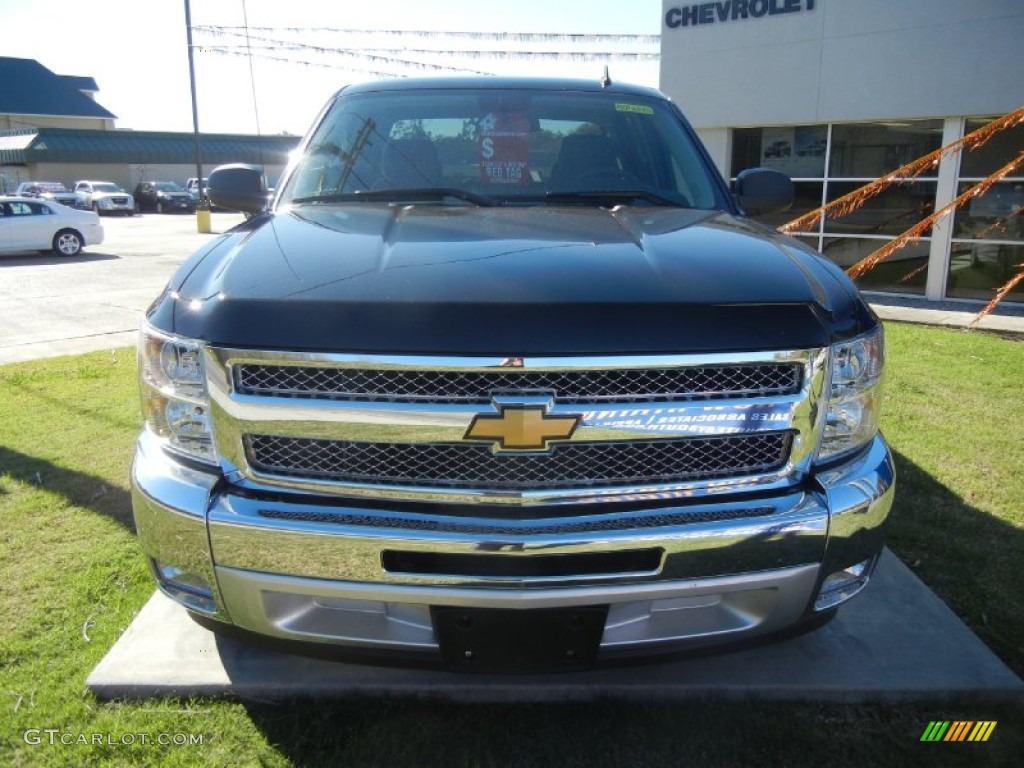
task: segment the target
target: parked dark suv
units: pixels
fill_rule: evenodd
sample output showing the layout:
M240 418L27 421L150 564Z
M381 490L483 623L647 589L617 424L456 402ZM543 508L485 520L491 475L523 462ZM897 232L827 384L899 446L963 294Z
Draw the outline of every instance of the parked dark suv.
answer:
M622 655L720 643L816 624L865 587L877 560L894 491L893 461L878 428L883 352L882 326L843 271L802 243L752 221L746 214L782 210L793 202L793 184L776 170L750 169L728 188L676 106L657 91L611 83L490 78L385 81L346 88L335 97L298 151L269 206L262 171L250 166L222 166L209 176L210 200L253 216L188 258L149 309L140 333L139 362L144 419L131 476L138 535L160 589L210 625L286 640L403 657L419 655L463 670L585 666Z
M193 214L196 209L196 201L185 189L175 182L167 181L145 181L140 183L135 187L134 196L137 209L141 211L150 210L162 213L177 211L185 211Z

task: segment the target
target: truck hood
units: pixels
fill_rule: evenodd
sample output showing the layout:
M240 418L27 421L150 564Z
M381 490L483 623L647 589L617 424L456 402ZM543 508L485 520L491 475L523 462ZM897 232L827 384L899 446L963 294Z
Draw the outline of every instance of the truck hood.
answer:
M256 219L232 231L184 263L149 313L156 326L222 346L349 352L514 355L583 355L791 349L825 345L867 329L876 321L840 271L793 240L744 219L719 212L650 207L476 207L472 206L360 204L299 206Z

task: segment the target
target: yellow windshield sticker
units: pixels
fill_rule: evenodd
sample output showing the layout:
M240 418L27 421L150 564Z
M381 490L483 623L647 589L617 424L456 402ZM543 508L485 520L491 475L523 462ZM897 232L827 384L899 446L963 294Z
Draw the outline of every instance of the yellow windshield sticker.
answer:
M616 111L650 115L654 115L654 110L651 106L622 103L616 103L615 106Z

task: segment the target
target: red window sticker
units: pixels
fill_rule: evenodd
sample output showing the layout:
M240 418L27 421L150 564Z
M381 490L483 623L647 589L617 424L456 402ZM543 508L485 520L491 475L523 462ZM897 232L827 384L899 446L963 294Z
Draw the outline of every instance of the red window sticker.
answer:
M529 146L528 142L529 122L526 116L520 113L490 113L481 120L478 128L481 179L488 184L525 184L529 182Z

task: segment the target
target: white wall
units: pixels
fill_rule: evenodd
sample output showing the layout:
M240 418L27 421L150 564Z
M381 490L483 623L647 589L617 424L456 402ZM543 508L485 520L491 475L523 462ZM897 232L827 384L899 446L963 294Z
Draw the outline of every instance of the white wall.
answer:
M727 179L730 172L731 152L732 147L730 130L726 128L706 128L704 129L695 129L699 137L703 143L720 173Z
M661 90L673 98L696 128L800 124L905 118L1003 114L1024 104L1024 77L1021 73L1021 47L1024 42L1024 2L1020 0L812 0L813 9L807 10L808 0L800 0L799 12L717 22L717 7L723 9L725 0L710 3L716 16L715 22L669 28L664 19L669 9L704 4L690 0L664 0L662 16ZM762 0L780 7L798 0Z
M136 182L132 177L128 166L124 164L58 163L30 163L26 168L34 179L61 182L71 190L78 180L110 181L119 185L127 191L131 192Z

